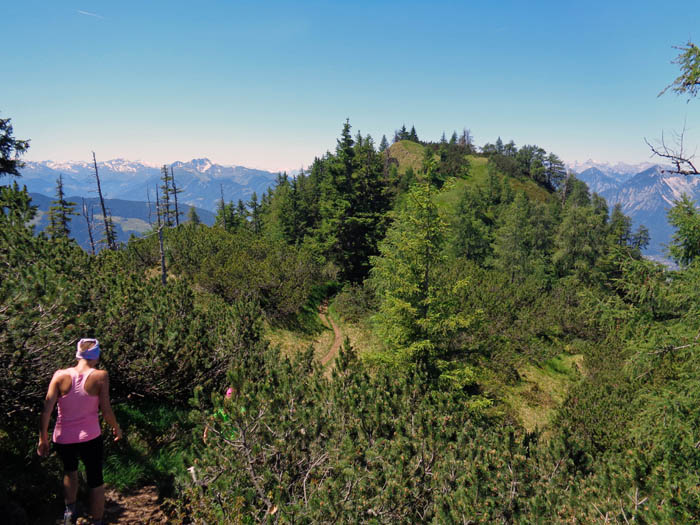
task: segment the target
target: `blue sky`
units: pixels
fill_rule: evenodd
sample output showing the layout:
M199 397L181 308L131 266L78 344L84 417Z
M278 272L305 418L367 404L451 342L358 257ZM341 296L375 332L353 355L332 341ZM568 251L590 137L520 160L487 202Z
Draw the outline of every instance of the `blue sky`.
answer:
M478 144L513 139L518 145L536 144L566 159L638 162L650 160L644 137L654 138L687 124L689 142L700 145L700 100L690 101L671 94L658 98L657 94L678 75L672 46L700 40L700 2L518 2L317 2L31 1L1 1L5 47L0 85L0 114L13 120L16 137L32 139L27 160L88 160L93 149L102 160L120 157L161 163L207 156L215 162L276 170L300 168L333 146L346 117L355 131L390 137L401 124L415 125L420 138L437 140L442 132L470 128Z

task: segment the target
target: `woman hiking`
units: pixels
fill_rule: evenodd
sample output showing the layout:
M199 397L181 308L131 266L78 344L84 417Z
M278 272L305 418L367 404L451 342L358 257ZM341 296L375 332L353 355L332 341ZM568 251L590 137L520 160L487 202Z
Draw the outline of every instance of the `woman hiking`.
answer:
M48 425L54 408L58 403L58 413L53 434L54 447L64 463L64 476L63 480L65 505L64 524L74 523L77 517L76 506L78 483L77 469L79 459L83 461L90 490L90 511L95 525L101 525L104 511L104 487L102 473L103 440L98 414L98 408L107 423L112 427L115 441L122 439L122 433L112 410L109 397L109 379L107 371L95 369L100 355L99 342L95 339L81 339L77 345L77 364L73 367L56 371L51 380L43 407L37 453L44 458L49 455Z

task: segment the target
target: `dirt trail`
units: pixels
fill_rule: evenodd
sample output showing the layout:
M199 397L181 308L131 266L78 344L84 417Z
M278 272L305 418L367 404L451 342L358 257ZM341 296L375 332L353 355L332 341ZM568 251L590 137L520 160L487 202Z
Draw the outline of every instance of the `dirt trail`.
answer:
M325 366L337 356L340 347L342 343L342 333L340 329L328 314L328 306L326 301L319 306L319 316L326 326L330 326L334 332L334 340L330 350L321 359L321 365Z
M158 489L154 486L146 486L126 494L122 494L114 490L106 490L105 518L109 524L165 524L169 522L162 510L158 498Z
M105 492L105 506L104 519L108 524L132 525L167 524L169 520L161 507L158 496L158 489L154 486L147 486L125 493L121 493L108 487ZM83 516L77 519L77 525L87 525L92 522ZM87 511L80 501L79 506L79 512ZM58 525L63 523L62 518L54 523Z

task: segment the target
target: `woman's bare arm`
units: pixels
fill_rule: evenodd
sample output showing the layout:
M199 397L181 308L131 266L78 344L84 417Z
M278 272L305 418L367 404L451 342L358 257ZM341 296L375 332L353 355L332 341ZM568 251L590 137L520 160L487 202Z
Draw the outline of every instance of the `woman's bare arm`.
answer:
M119 426L111 406L109 395L109 377L107 371L101 371L99 398L99 403L103 418L112 427L116 442L122 438L122 432Z
M41 415L40 425L39 442L37 450L37 455L44 457L48 455L49 451L48 428L51 416L60 394L59 381L61 376L59 372L56 372L52 378L48 390Z

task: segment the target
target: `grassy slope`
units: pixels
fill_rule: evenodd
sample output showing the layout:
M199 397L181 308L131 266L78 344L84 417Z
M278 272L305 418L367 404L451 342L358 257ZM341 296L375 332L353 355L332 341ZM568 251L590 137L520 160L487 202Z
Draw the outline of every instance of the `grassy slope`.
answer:
M530 431L546 429L555 413L565 400L568 390L581 378L583 362L583 355L560 354L555 357L546 361L541 368L530 364L522 366L518 371L522 379L516 386L503 387L503 400L510 411L526 430Z
M412 167L415 173L419 172L423 164L424 148L421 144L406 140L393 143L388 150L390 157L396 159L398 162L398 171L400 175L404 174L409 166Z
M415 173L419 175L423 165L424 147L420 144L410 141L404 140L391 145L388 150L390 157L398 161L398 174L404 174L409 166ZM455 204L464 187L475 185L485 187L487 182L488 172L488 158L470 155L466 157L470 163L469 178L462 180L457 180L452 192L442 196L443 202ZM530 199L542 202L546 200L548 192L531 180L522 180L500 174L501 181L507 180L515 192L524 191Z

